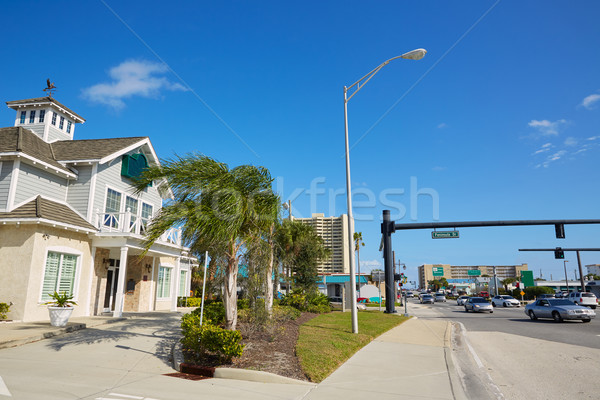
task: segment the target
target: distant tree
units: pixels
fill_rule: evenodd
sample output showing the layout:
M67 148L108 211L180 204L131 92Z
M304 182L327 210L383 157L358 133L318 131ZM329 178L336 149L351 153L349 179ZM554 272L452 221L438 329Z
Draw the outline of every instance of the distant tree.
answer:
M500 281L500 283L504 286L504 290L507 291L508 291L508 286L513 283L518 281L518 279L516 278L514 278L510 277L512 278L507 278Z
M365 246L365 244L362 237L362 232L354 232L354 236L355 250L357 253L357 257L358 275L360 276L360 248L361 246ZM360 286L360 278L359 279L359 288Z

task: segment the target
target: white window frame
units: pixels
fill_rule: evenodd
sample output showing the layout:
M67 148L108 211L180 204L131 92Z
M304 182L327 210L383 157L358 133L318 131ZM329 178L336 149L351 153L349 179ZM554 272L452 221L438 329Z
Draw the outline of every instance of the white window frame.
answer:
M39 293L38 303L43 304L47 302L43 298L43 292L45 272L48 256L50 252L75 256L77 259L75 267L75 273L73 285L73 301L78 302L79 300L79 288L82 265L83 253L76 249L63 246L48 246L46 250L43 263ZM60 269L59 271L59 278L60 276Z
M46 111L45 109L41 109L38 118L38 123L44 123L45 121L45 115Z
M27 115L27 111L25 110L21 110L20 113L20 117L19 115L20 120L20 124L25 124L26 122Z
M101 226L106 227L115 228L110 225L106 225L104 218L106 213L107 213L106 209L108 198L108 190L112 190L120 194L120 198L119 207L118 213L122 213L124 201L124 195L123 191L111 186L107 185L104 192L104 203L102 211L102 217ZM119 214L118 226L121 230L123 221L121 219Z
M35 119L37 114L36 110L30 110L29 113L29 123L31 124L35 123Z
M57 113L53 111L52 114L51 121L51 125L56 127L57 115Z
M171 290L173 275L173 273L175 270L174 266L169 264L159 264L157 279L156 284L156 300L164 300L171 299L171 294L172 296ZM166 270L169 270L169 281L165 284L164 277L162 282L163 288L162 292L164 295L165 289L168 290L169 294L168 296L159 296L161 286L160 277L160 273L163 268Z

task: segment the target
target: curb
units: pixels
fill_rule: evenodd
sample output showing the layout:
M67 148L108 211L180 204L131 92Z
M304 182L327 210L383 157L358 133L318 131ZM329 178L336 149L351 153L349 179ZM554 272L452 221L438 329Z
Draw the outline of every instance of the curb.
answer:
M444 338L444 355L448 372L451 388L455 400L467 400L468 398L465 392L460 378L454 364L452 353L451 341L453 329L452 322L447 322L446 332Z
M126 320L127 318L123 317L109 320L103 320L96 323L71 323L64 327L48 331L38 334L23 338L4 341L0 341L0 349L15 347L62 335L91 327L119 322Z
M205 367L188 364L183 362L184 361L181 343L178 338L172 349L173 368L177 371L184 373L222 379L231 379L256 382L265 383L292 384L301 385L306 385L316 387L316 384L309 382L294 379L267 372L234 368L221 368Z

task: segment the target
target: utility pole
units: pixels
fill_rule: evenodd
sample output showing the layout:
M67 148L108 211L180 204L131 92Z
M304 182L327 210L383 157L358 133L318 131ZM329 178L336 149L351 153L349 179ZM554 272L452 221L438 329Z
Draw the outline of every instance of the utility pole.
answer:
M579 250L575 253L577 253L577 256L579 271L581 286L582 289L581 290L582 292L586 292L585 283L583 277L583 273Z
M495 292L495 296L498 296L498 290L497 279L496 270L496 266L493 266L493 274L494 284Z
M566 286L567 292L569 292L568 275L567 277L566 263L570 261L568 260L563 260L564 269L565 273Z

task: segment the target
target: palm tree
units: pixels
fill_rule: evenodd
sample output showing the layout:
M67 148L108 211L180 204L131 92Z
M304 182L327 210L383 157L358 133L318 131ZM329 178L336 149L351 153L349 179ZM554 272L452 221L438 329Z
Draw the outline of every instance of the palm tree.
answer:
M162 161L162 166L150 166L135 183L136 189L141 192L150 184L158 182L162 190L172 190L173 200L160 210L159 214L153 219L147 232L144 244L147 250L166 230L174 226L182 226L182 241L194 249L204 248L217 249L218 253L210 256L222 256L226 263L223 301L226 312L226 328L232 330L236 329L237 319L237 287L238 263L242 247L249 237L257 231L266 230L274 223L272 210L275 203L279 203L278 196L273 192L271 175L266 168L247 165L240 166L230 169L227 165L204 155L193 153L184 156Z
M354 232L354 236L355 250L357 253L358 277L359 276L358 280L359 284L359 294L360 292L360 247L365 245L363 241L362 234L362 232Z

